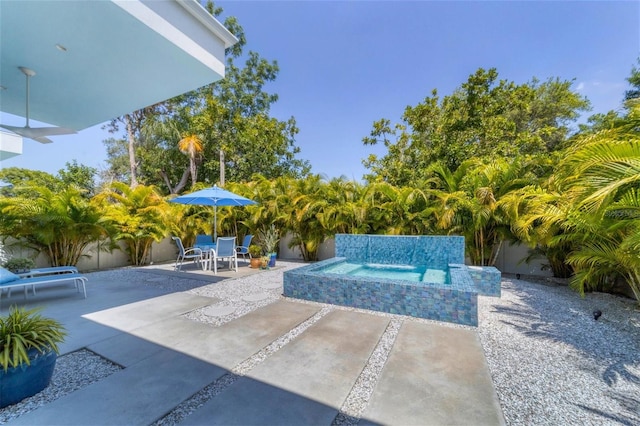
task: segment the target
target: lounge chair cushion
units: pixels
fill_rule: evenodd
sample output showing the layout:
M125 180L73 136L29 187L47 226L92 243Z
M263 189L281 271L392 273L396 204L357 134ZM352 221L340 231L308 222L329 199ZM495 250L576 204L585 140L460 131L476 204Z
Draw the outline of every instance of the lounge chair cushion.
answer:
M17 275L2 267L0 267L0 284L4 284L10 282L20 279L21 278Z

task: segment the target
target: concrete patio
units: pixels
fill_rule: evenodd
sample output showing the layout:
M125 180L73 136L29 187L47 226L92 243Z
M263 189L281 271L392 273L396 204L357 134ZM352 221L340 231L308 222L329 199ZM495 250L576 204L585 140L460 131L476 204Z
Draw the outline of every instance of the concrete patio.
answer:
M112 279L108 273L90 273L86 300L69 285L40 289L25 300L21 292L1 300L0 313L5 315L11 303L29 307L44 306L43 314L58 319L68 328L69 336L61 347L62 354L85 348L123 367L120 371L21 416L8 423L29 425L72 424L151 424L164 417L185 400L229 374L256 354L311 318L323 315L297 336L250 367L220 393L211 398L182 420L181 424L318 424L331 425L394 317L277 297L273 301L217 326L189 319L184 314L229 300L195 294L207 286L240 283L256 283L256 292L264 274L282 274L276 269L268 272L253 270L242 263L238 272L225 270L216 275L190 267L180 273L172 271L170 264L120 270L123 279ZM400 317L401 325L384 366L375 379L375 387L361 416L360 424L422 425L427 424L505 424L476 330ZM188 279L192 291L174 291L153 283Z

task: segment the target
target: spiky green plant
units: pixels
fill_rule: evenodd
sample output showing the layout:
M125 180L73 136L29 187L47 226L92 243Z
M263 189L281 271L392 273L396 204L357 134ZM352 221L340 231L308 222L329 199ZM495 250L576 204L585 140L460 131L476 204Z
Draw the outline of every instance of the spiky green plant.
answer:
M34 349L43 354L51 350L60 353L57 344L62 342L66 334L64 327L56 320L44 317L39 314L40 308L29 310L12 306L7 317L0 317L0 365L5 372L10 368L25 364L30 365L28 351Z

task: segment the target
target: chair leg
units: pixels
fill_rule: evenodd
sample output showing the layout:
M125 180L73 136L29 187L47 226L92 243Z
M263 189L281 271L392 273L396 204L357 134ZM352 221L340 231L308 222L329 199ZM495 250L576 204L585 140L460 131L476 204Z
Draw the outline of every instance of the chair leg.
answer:
M202 269L204 270L208 270L210 269L211 255L210 253L207 253L206 257L203 252L203 256L201 261Z

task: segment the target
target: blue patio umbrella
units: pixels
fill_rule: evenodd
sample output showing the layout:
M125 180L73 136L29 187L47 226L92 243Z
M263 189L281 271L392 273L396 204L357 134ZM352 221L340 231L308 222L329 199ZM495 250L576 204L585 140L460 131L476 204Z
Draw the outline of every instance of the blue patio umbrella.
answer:
M214 206L214 243L217 239L217 218L216 216L217 206L243 206L257 204L257 202L215 186L213 187L204 189L176 197L169 202L176 202L174 203L197 205Z

